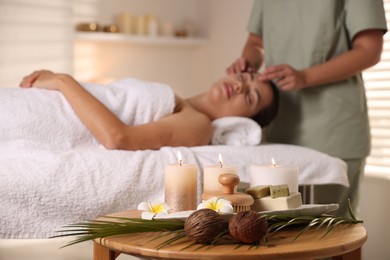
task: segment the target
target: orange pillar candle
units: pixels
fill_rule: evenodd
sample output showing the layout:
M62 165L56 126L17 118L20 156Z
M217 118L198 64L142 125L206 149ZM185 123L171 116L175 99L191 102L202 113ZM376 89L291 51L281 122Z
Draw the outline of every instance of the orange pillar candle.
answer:
M166 165L165 170L165 202L176 212L190 210L195 210L197 207L197 166L194 164L183 164L180 151L178 151L178 163Z

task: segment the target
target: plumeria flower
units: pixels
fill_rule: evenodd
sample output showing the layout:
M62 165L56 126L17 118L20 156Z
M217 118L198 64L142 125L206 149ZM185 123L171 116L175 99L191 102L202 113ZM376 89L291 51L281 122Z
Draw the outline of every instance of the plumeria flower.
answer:
M150 220L154 218L155 216L159 215L164 215L168 214L168 211L172 209L167 203L153 202L147 201L149 202L142 202L138 205L137 209L143 211L141 216L143 220L144 219L148 219Z
M208 208L206 209L211 209L219 213L230 214L234 213L233 212L233 208L231 202L227 200L222 197L213 197L209 199L198 205L197 210Z

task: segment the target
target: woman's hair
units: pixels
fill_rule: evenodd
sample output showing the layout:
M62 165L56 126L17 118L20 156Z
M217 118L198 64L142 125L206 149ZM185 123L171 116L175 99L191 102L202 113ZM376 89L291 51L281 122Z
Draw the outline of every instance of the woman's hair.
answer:
M277 87L274 82L270 81L269 80L270 87L271 85L272 93L273 93L271 103L266 108L262 109L255 115L251 118L254 120L263 128L272 122L272 121L276 116L278 112L279 102L279 92Z

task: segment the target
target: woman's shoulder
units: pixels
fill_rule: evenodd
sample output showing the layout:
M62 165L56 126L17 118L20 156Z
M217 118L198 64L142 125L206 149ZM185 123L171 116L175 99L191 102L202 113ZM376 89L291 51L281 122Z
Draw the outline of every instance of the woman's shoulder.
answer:
M174 113L182 113L186 115L190 115L198 117L199 120L203 120L211 125L211 120L203 113L199 111L192 106L191 106L189 102L180 97L176 95L175 96L175 106Z
M192 140L198 144L196 145L205 145L210 143L213 133L213 128L210 120L208 116L192 107L189 103L178 96L175 96L175 100L176 104L174 114L177 119L181 121L177 124L183 127L183 131L187 131L189 135L190 133Z

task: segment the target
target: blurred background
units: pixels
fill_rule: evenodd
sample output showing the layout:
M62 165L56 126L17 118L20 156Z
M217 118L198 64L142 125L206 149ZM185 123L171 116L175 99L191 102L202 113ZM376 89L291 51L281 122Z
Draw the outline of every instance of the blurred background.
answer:
M224 74L225 68L229 65L240 55L247 36L246 27L253 1L230 0L35 0L0 0L0 87L16 87L23 76L37 69L45 69L72 74L79 81L107 82L119 78L134 77L148 81L155 81L169 84L177 94L186 97L207 89L213 82ZM361 215L368 233L368 240L363 248L363 259L388 259L389 252L387 238L390 233L390 227L387 223L387 218L390 214L388 199L390 195L390 33L385 36L385 44L381 62L363 74L366 82L372 132L372 151L368 160L361 193ZM58 250L64 241L30 240L0 240L0 260L39 259L91 259L92 250L89 243L71 248ZM390 0L384 0L386 12L390 21Z

